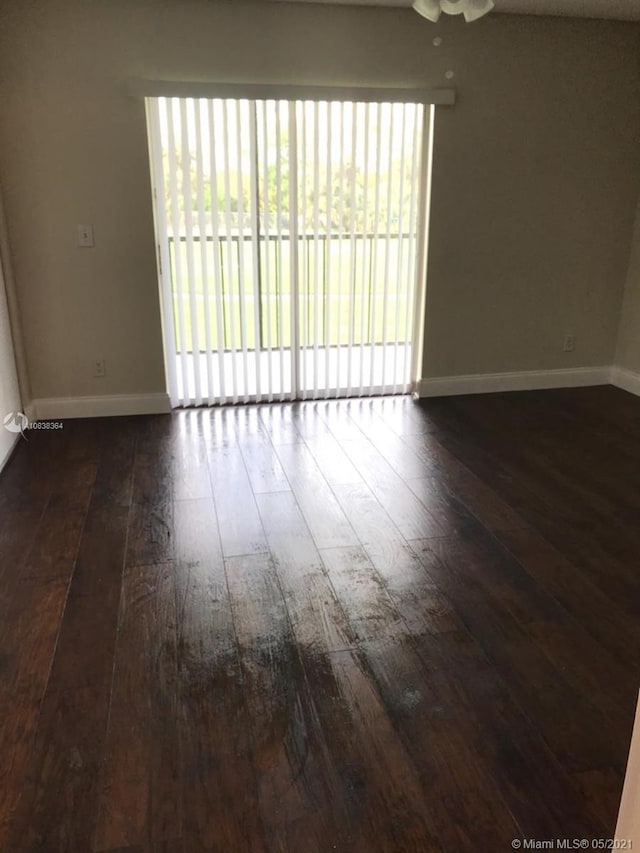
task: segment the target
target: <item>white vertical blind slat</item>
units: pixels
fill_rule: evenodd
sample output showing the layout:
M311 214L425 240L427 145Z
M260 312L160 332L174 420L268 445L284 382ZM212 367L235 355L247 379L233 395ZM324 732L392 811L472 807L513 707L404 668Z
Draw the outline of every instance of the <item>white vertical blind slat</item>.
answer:
M324 303L324 374L323 378L324 390L323 395L325 399L329 396L330 382L331 327L330 309L332 300L332 282L331 267L333 240L333 232L332 211L333 207L331 167L332 161L332 103L326 103L326 184L325 191L327 212L326 217L326 231L324 253L324 280L325 284Z
M401 144L400 177L398 184L398 207L399 211L398 230L399 235L397 264L395 273L396 291L396 299L394 307L394 337L392 374L393 378L393 394L398 393L398 352L400 331L399 326L400 305L399 300L399 284L402 280L403 273L404 245L404 226L405 222L404 213L405 163L406 124L409 111L414 111L411 105L403 105L401 127Z
M262 143L264 172L263 177L262 205L263 217L265 261L262 270L263 279L265 286L265 291L263 295L263 311L265 315L265 329L267 348L267 371L268 381L267 398L270 403L274 400L274 393L271 322L272 315L271 306L271 250L272 242L270 233L268 183L269 167L266 142L268 133L267 101L262 101L262 112L261 134L258 144Z
M372 234L377 235L380 227L380 200L381 166L382 149L381 145L382 137L382 122L383 116L382 105L376 103L375 107L376 115L376 174L374 209L374 219L372 227ZM372 273L371 277L373 292L371 302L372 307L371 312L372 344L370 363L369 387L373 388L375 384L375 348L376 306L378 267L378 246L376 237L375 245L372 245ZM386 286L386 278L383 286Z
M182 174L182 188L185 229L184 246L186 251L188 292L189 298L189 312L191 324L191 365L193 373L193 385L189 392L189 396L197 406L202 405L201 386L200 353L194 261L194 249L192 205L191 168L191 153L189 135L189 127L193 103L192 99L180 99Z
M369 137L370 119L370 104L364 104L364 153L362 210L363 222L362 245L362 288L360 296L360 344L359 385L358 395L362 396L365 386L365 343L367 336L368 315L367 304L367 298L369 290L367 286L367 257L369 248L368 227L368 190L370 141ZM370 357L374 358L374 348L372 348Z
M254 347L254 359L256 383L255 396L256 401L260 402L262 398L261 365L261 330L260 307L261 274L260 265L260 238L258 196L258 170L257 133L257 107L255 101L248 104L249 114L250 176L250 184L251 238L252 271L253 279L253 299Z
M393 136L395 113L394 105L388 105L389 121L388 154L387 210L387 222L385 244L384 280L382 316L382 339L381 358L382 364L381 368L382 386L386 385L386 370L387 330L387 319L391 241L391 227L393 192Z
M320 169L320 162L319 103L314 101L313 130L313 184L314 188L313 199L313 218L314 246L313 250L314 264L313 287L313 380L312 397L316 399L318 390L318 374L319 364L318 347L320 336L320 293L321 289L320 268L320 238L319 207L320 185L319 181Z
M277 267L279 279L276 283L278 292L278 346L280 369L280 388L279 399L284 401L286 394L285 369L285 345L284 300L282 272L283 268L283 245L282 222L283 217L282 200L282 137L280 107L280 102L275 100L276 144L276 185L277 189L276 208L277 240Z
M233 260L232 222L230 205L231 193L230 162L229 123L227 100L222 100L222 109L223 140L224 154L224 178L225 200L224 210L225 220L225 241L227 252L227 261L228 267L224 282L229 311L229 329L230 357L232 378L231 395L233 403L237 403L239 398L238 389L238 372L236 342L235 319L236 315L232 283L229 281L234 267Z
M218 164L216 150L216 130L214 116L214 101L209 100L207 105L209 144L210 194L211 201L210 210L210 222L212 237L212 246L216 308L217 352L218 367L220 387L218 401L223 404L227 402L225 358L225 337L224 304L222 284L221 254L222 248L220 243L219 228L218 195L218 181L217 176Z
M195 102L195 133L196 155L196 186L198 229L203 296L202 305L204 332L204 344L205 356L204 361L206 373L206 388L200 389L201 400L208 403L213 400L213 381L214 373L212 359L212 339L210 327L210 311L208 247L206 229L206 221L204 205L204 147L202 133L201 113L203 102L199 100Z
M298 337L299 323L299 250L298 225L298 154L296 112L296 102L287 102L289 142L289 216L291 304L290 316L291 354L291 399L295 398L299 392L300 384L299 374L300 366L300 350Z
M170 204L174 257L175 283L173 290L177 304L178 324L180 347L180 368L181 382L180 401L182 405L190 403L189 390L189 368L186 347L186 326L184 318L182 262L180 240L180 226L177 177L178 172L176 150L175 125L180 123L175 120L174 100L168 98L165 102L168 133L168 163L170 182Z
M407 343L410 336L409 332L414 298L414 284L417 272L416 255L417 250L418 202L420 175L420 158L422 146L421 130L423 123L423 108L418 106L415 112L413 134L414 145L412 155L410 211L410 238L409 255L410 263L407 278L407 298L405 316ZM407 344L405 351L405 361L403 374L405 378L403 390L408 390L411 361L411 347Z
M351 158L351 175L350 190L351 194L350 215L350 238L351 250L349 287L350 291L349 306L349 321L347 363L346 396L351 396L352 382L353 355L355 324L355 312L356 278L357 271L356 258L356 245L355 230L356 226L354 201L356 193L356 171L355 167L357 150L357 130L358 126L356 104L351 103L352 135Z
M245 403L249 402L249 390L250 380L248 354L248 337L250 330L250 321L247 312L245 293L245 227L244 194L244 179L242 143L247 126L247 122L242 120L247 102L235 100L235 125L237 168L237 187L238 231L236 244L238 267L238 297L239 331L242 355L242 387L239 391Z
M339 397L341 381L341 355L340 324L343 313L343 285L342 281L343 265L343 227L344 205L344 194L345 116L344 103L340 101L339 110L340 140L339 159L338 190L338 232L337 237L338 253L337 272L338 282L337 305L337 334L336 357L335 390L335 397Z
M301 143L300 154L302 185L302 202L301 206L303 220L302 227L303 271L300 278L299 295L300 306L299 313L299 345L300 349L299 392L301 397L304 401L307 397L308 377L309 311L310 307L309 296L310 274L310 243L307 233L307 219L306 212L308 171L307 167L308 155L307 141L308 135L307 110L307 103L301 102L299 111L301 130Z

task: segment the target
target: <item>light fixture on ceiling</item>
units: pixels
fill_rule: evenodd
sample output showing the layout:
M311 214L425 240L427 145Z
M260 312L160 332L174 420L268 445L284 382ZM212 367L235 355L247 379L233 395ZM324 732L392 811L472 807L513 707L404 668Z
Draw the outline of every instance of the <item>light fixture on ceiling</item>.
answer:
M412 8L421 15L434 23L438 21L442 12L452 15L463 14L466 22L474 21L491 11L494 7L494 0L415 0Z

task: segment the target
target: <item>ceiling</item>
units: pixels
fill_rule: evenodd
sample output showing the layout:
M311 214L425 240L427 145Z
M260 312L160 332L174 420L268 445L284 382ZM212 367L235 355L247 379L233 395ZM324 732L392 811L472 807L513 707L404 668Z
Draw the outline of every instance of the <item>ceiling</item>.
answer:
M640 21L640 0L494 0L496 12L541 15L552 15L634 21ZM412 5L413 0L293 0L293 2L311 2L328 3L340 5L374 5L403 7Z

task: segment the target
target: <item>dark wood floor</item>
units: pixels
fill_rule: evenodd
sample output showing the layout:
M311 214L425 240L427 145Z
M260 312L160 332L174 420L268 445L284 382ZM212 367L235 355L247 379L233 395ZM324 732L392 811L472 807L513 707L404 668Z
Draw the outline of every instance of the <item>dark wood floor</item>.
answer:
M165 416L66 422L62 432L29 434L0 477L0 851L222 851L507 851L513 838L607 838L614 830L640 677L640 400L610 387L421 401L395 398L187 411Z

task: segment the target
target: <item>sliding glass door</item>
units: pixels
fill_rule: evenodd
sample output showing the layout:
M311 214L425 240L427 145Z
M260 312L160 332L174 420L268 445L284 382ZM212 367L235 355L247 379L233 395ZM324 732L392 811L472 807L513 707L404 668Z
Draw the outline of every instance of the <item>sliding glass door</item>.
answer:
M170 394L174 406L404 392L409 390L420 228L425 201L421 175L430 123L421 104L221 99L154 98L147 101L161 279L164 337Z

